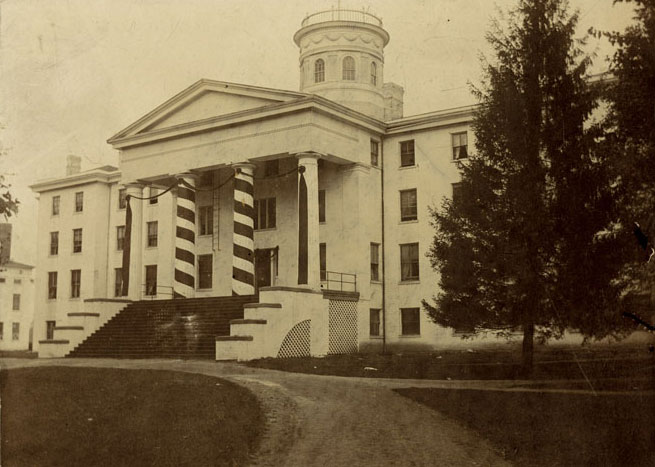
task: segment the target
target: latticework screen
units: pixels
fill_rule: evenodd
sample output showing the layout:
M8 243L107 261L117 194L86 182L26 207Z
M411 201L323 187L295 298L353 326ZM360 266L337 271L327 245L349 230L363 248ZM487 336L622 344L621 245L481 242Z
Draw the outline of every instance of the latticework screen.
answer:
M285 337L278 352L278 358L285 358L310 356L310 340L311 320L305 320L296 324L288 333Z
M340 354L357 352L358 348L357 333L357 301L335 300L329 300L329 343L328 354Z

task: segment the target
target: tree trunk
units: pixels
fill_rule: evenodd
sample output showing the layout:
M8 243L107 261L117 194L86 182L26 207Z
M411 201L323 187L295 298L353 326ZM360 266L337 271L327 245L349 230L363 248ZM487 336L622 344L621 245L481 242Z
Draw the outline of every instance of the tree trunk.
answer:
M521 374L525 377L531 377L533 372L534 337L534 331L535 327L532 319L528 319L523 326L522 360L522 369Z

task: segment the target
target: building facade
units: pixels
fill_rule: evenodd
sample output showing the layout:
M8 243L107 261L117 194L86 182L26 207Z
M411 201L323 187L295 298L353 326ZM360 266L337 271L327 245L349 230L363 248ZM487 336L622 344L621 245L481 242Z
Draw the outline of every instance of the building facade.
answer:
M260 309L269 304L281 305L285 324L250 322L233 324L232 338L217 342L217 356L252 358L279 353L275 348L259 354L251 340L282 342L311 321L312 355L324 355L339 331L345 332L358 349L429 348L458 345L461 341L453 330L434 326L420 306L437 292L438 279L426 256L434 235L429 210L453 195L459 175L458 164L464 163L474 144L470 129L473 107L442 110L404 118L402 86L384 82L384 47L390 39L379 18L361 11L334 10L307 16L293 39L299 48L300 92L293 92L203 79L186 89L108 140L119 153L121 168L106 167L79 173L79 160L70 157L67 176L38 182L32 187L39 195L36 340L48 346L70 331L78 331L90 308L106 306L114 314L125 300L188 298L258 294Z

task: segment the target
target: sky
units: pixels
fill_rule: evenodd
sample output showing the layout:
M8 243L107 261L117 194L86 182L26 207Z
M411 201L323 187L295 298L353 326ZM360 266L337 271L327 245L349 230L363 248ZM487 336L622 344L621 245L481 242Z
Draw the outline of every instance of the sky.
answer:
M118 154L105 141L169 98L202 78L298 91L298 50L292 39L305 15L338 6L339 0L0 0L0 149L6 154L0 158L0 173L4 174L21 203L19 215L9 219L13 226L12 259L35 264L36 233L36 196L28 186L40 179L64 175L67 154L82 156L82 171L105 164L118 165ZM484 36L498 10L514 6L516 0L341 0L341 8L363 9L380 17L392 39L385 49L385 79L405 87L405 116L475 103L468 85L480 79L480 54L490 56ZM633 17L629 5L612 5L612 0L570 0L571 8L580 10L580 36L592 26L601 30L623 30ZM596 55L593 71L605 71L612 49L605 39L589 39L586 49Z

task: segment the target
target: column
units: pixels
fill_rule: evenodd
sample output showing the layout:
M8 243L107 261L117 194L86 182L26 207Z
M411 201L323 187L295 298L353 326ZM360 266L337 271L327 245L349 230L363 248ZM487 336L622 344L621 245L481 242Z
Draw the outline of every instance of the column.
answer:
M143 222L143 205L144 201L132 197L142 198L144 185L134 183L129 183L125 185L128 202L126 210L125 231L122 268L123 280L123 291L127 293L127 298L134 300L140 300L143 292L142 273L142 252L143 242L142 238Z
M240 163L232 165L235 171L234 186L234 218L233 241L233 262L232 285L233 295L251 295L255 294L254 235L254 173L255 165L248 163Z
M176 216L175 257L174 266L174 296L178 298L194 298L195 290L195 239L196 235L195 206L195 191L196 175L188 173L177 175L178 183L177 189Z
M321 155L314 153L300 153L296 155L298 159L298 285L305 285L313 289L320 289L319 225L318 204L318 160Z

